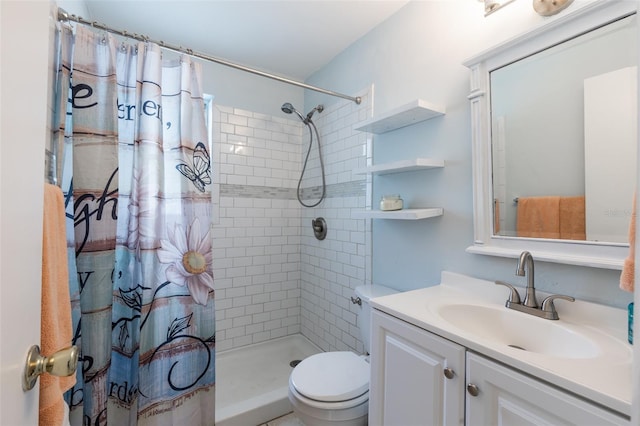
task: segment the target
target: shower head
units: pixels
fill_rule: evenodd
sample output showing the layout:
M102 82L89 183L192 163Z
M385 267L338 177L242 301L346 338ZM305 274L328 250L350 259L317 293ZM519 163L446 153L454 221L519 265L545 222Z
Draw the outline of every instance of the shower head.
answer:
M316 111L320 113L324 110L324 106L321 104L320 104L314 108L308 113L306 117L307 121L311 120L311 119L313 115Z
M281 108L283 112L284 112L287 114L291 114L295 109L291 103L284 103Z
M303 122L303 123L308 124L311 119L313 115L316 111L320 113L324 110L324 106L321 104L313 108L305 117L299 112L294 108L292 104L287 102L282 105L281 109L284 113L289 114L295 113Z
M295 113L306 125L308 121L301 113L300 113L295 109L291 103L284 103L281 108L281 109L284 113L289 114Z

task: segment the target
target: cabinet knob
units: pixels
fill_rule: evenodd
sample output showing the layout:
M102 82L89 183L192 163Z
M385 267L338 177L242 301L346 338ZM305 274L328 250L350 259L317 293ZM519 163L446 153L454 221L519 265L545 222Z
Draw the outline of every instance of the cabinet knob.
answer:
M479 395L479 389L475 384L469 383L467 386L467 390L470 395L475 397Z
M443 373L444 371L444 376L448 379L453 379L455 375L455 374L454 370L448 367L446 368L444 368Z

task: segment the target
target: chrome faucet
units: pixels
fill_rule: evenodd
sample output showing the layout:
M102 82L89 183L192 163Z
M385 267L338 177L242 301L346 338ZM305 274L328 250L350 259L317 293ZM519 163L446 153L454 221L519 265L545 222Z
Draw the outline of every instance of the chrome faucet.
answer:
M516 274L518 276L523 276L527 275L527 283L526 292L523 304L524 306L532 308L537 308L538 304L536 299L534 281L534 265L533 258L530 252L526 251L523 251L520 256L517 263ZM525 267L526 265L527 274L525 274Z
M521 254L518 260L516 272L516 276L527 276L527 284L525 297L523 302L521 302L520 296L516 288L508 283L496 280L494 284L506 286L510 289L510 294L505 306L510 309L512 309L546 319L555 320L559 319L554 303L554 299L561 299L573 302L575 300L572 296L558 295L550 295L544 299L541 306L539 308L536 298L534 280L534 263L533 258L530 252L524 250Z

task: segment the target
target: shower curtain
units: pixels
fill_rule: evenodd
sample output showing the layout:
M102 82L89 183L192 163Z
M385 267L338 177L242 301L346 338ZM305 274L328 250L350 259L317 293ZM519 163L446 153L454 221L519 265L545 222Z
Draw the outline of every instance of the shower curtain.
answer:
M72 425L210 425L214 424L215 384L215 332L212 261L211 222L211 159L204 112L200 66L186 56L164 63L159 46L152 43L127 44L106 33L98 33L80 25L74 28L64 24L59 34L58 109L57 137L63 140L62 188L65 194L74 341L81 349L76 385L67 395Z

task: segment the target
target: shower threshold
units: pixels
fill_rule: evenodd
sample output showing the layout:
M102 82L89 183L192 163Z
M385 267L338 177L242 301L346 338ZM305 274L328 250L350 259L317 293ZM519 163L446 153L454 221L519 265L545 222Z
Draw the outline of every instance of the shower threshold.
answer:
M259 425L292 411L292 407L288 399L288 381L291 370L290 361L300 360L322 351L299 333L265 342L216 353L216 426Z

